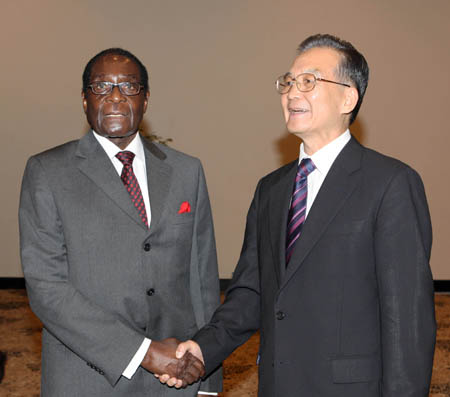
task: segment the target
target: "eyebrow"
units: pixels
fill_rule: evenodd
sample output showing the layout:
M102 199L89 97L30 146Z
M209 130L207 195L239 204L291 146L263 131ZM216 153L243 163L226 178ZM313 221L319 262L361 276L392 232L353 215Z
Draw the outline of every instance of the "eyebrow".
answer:
M321 73L319 69L315 68L310 68L312 69L306 69L304 70L300 73L293 75L295 74L289 71L285 75L289 74L295 77L295 76L299 76L297 75L305 73L310 73L315 75L317 74L319 78L321 75Z
M314 74L318 73L320 75L321 73L319 69L315 68L311 69L307 69L302 72L303 73L310 73Z
M137 74L121 74L117 77L122 78L134 78L138 80L139 80L139 78ZM93 78L104 78L110 74L101 73L99 74L94 74L90 77Z

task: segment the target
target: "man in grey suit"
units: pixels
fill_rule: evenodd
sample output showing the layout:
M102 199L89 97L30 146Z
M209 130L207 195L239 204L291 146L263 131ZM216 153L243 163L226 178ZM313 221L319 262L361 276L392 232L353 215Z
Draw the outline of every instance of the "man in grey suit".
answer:
M259 360L259 396L356 397L427 397L430 385L436 330L433 299L433 283L429 263L431 244L431 223L423 185L419 175L408 165L361 146L347 129L355 119L367 86L369 70L365 59L350 43L330 35L314 35L300 43L299 53L289 71L278 78L276 82L288 130L302 139L299 158L264 177L259 182L248 214L243 249L224 304L218 308L209 324L197 333L193 341L180 345L180 355L187 350L204 359L207 374L258 328L261 333ZM175 384L176 379L168 379L169 384Z
M193 356L180 360L175 359L176 339L162 340L169 336L181 339L189 338L208 321L219 302L219 288L214 233L209 200L202 167L198 160L162 145L152 143L139 135L138 128L147 106L149 96L148 77L145 66L130 52L115 47L101 52L89 61L83 74L83 107L92 130L79 140L70 142L31 157L27 164L23 179L19 213L22 263L31 307L43 323L42 344L42 396L194 396L199 393L220 391L220 373L180 391L162 386L153 374L168 372L185 379L183 386L195 382L204 372L202 363Z

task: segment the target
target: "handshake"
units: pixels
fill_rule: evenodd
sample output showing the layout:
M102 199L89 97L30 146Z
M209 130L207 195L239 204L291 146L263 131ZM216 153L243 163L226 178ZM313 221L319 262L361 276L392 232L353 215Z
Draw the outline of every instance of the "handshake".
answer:
M153 340L141 364L142 367L151 372L163 383L178 388L183 388L198 381L201 377L205 375L205 370L203 358L201 350L198 344L193 341L187 341L182 343L174 338L168 338L160 341Z

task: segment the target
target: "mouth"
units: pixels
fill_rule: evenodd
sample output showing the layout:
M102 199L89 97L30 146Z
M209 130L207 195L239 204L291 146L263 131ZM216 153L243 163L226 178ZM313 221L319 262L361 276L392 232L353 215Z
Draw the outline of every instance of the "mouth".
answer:
M289 107L288 110L289 114L294 115L303 114L309 112L309 110L304 108L295 108Z
M127 114L121 113L114 112L110 113L106 113L104 117L112 118L116 118L127 117Z

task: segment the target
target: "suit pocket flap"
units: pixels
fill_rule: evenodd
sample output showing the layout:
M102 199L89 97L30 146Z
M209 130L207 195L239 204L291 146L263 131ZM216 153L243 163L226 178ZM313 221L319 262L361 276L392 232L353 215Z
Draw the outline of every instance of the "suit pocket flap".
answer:
M174 225L180 224L191 223L194 221L194 216L195 218L194 212L189 212L191 213L187 213L177 214L177 216L173 218L173 219L170 223Z
M378 356L370 356L368 357L357 357L333 359L332 362L332 367L333 383L353 383L375 381L380 379L381 373L380 362Z

